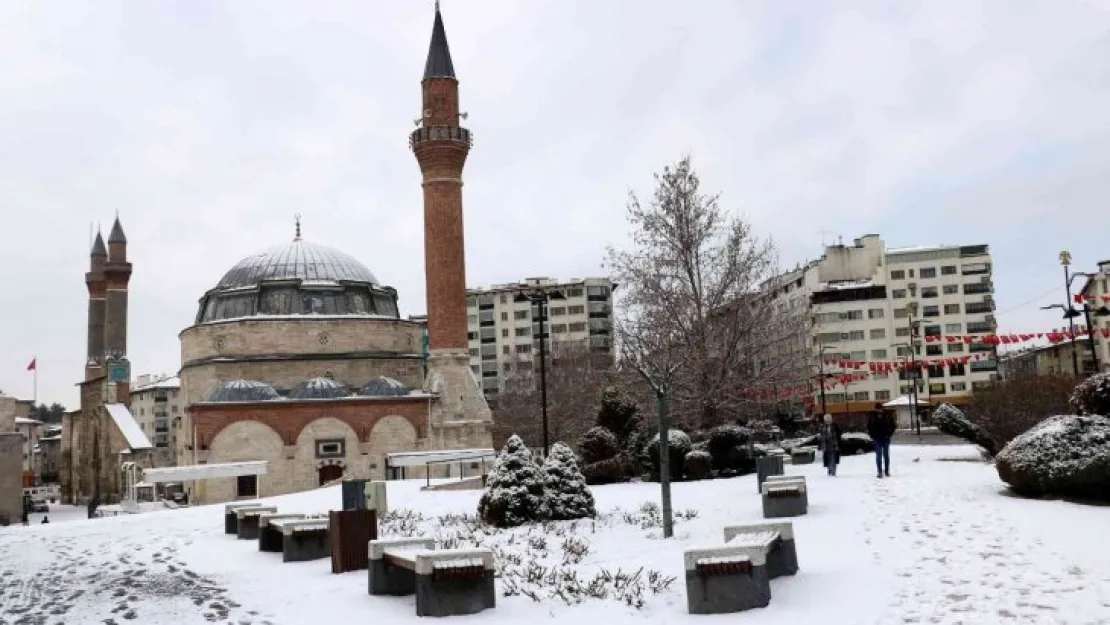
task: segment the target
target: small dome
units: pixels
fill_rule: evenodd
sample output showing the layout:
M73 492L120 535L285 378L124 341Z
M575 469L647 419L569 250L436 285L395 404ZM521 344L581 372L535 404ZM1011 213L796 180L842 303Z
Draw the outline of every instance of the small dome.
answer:
M408 387L403 383L395 379L383 376L372 379L362 386L359 394L363 396L403 396L409 393Z
M280 398L279 394L268 384L252 380L239 379L222 383L213 390L209 396L208 401L215 402L242 402L275 400Z
M347 388L343 383L327 377L318 377L305 381L301 382L295 385L288 395L289 399L326 399L346 397L350 394Z

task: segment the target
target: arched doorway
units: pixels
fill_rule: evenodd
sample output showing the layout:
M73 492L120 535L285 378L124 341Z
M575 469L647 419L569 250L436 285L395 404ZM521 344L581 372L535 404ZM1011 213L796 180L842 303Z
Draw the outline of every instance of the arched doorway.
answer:
M343 469L341 466L332 464L322 466L318 469L319 485L322 486L329 482L342 478L343 474Z

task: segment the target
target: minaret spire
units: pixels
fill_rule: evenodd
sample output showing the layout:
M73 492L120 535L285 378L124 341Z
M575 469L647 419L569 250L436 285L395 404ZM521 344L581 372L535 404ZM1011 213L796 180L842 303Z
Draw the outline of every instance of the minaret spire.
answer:
M301 214L299 213L294 214L295 220L295 236L293 240L295 242L299 242L302 240L301 221Z
M423 79L436 78L456 78L438 0L435 1L435 15L431 40Z

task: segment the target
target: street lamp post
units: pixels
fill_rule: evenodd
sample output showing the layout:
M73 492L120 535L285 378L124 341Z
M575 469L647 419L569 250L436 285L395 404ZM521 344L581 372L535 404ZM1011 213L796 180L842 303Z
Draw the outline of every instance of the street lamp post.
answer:
M1058 309L1063 310L1063 317L1071 322L1072 336L1072 352L1073 358L1077 358L1076 353L1074 326L1074 319L1081 314L1083 315L1088 329L1088 342L1091 352L1095 371L1099 373L1101 369L1095 337L1095 328L1091 316L1100 317L1110 316L1110 309L1104 305L1092 310L1089 304L1083 302L1079 310L1069 300L1065 305L1057 304L1042 306L1041 310ZM1085 277L1090 278L1096 275L1084 272L1073 272L1068 277L1068 289L1069 296L1071 283L1076 277ZM1076 375L1079 376L1079 371L1076 367ZM1064 252L1062 256L1068 253Z
M917 380L918 376L916 356L915 352L916 340L915 325L914 317L917 311L917 302L911 302L907 304L906 309L908 319L909 339L910 370L911 392L910 398L911 402L911 423L914 428L917 435L920 436L920 420L918 414L918 397Z
M1064 269L1066 296L1066 305L1071 309L1072 298L1071 291L1071 278L1070 271L1071 257L1070 252L1064 250L1059 253L1058 257ZM1072 346L1071 350L1074 374L1077 378L1081 376L1079 365L1078 353L1075 348L1074 339L1075 334L1074 315L1067 315L1070 310L1065 312L1065 316L1068 318L1069 328L1073 338Z
M537 288L528 294L529 300L538 307L537 314L539 325L540 382L543 446L545 459L549 454L549 442L548 409L546 382L546 307L548 300L548 293L542 289Z

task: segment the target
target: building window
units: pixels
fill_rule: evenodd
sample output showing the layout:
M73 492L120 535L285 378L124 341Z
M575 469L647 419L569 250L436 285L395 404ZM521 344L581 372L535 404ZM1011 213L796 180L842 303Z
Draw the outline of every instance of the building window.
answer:
M933 356L937 356L942 355L942 346L935 344L926 345L926 355Z
M929 383L929 395L943 395L945 392L945 383Z
M883 339L886 337L885 328L877 328L875 329L871 329L869 335L871 339Z
M559 307L554 307L549 309L549 316L562 316L566 314L566 308L561 306Z
M507 322L509 320L507 312L501 312L500 315L501 321Z
M958 334L962 332L963 327L961 323L949 323L944 325L944 330L946 334Z
M962 392L967 390L967 386L966 382L951 382L950 385L950 390L953 392Z
M897 319L901 319L906 318L908 314L905 308L896 308L893 313L893 317Z
M514 312L514 319L519 320L525 320L529 318L529 310L519 310Z
M503 355L510 355L510 346L508 345L503 345L502 347L502 351Z
M836 332L830 332L828 333L820 333L815 337L815 341L822 344L835 343L840 340L840 333Z
M933 278L937 277L937 269L934 267L927 267L925 268L921 268L920 273L920 278L924 279Z
M531 353L531 346L532 345L528 344L515 345L515 353L520 354L527 354Z
M531 335L531 328L527 327L523 327L519 328L515 328L514 333L516 337L526 337Z
M863 320L863 310L853 310L845 312L843 317L847 320Z
M870 400L870 394L867 390L853 393L852 398L855 401L866 401Z
M924 332L925 336L934 337L939 337L941 334L941 325L929 325L924 327Z
M938 291L936 286L922 288L921 297L927 299L936 298L939 296Z
M318 439L316 442L316 458L328 458L345 457L345 439Z
M964 352L964 343L949 343L947 346L948 353L960 353Z
M574 323L568 324L568 330L571 332L580 332L586 330L586 324L583 322Z
M567 310L569 315L579 315L584 314L585 310L584 306L580 305L576 305L574 306L569 306Z
M893 289L892 292L892 297L895 299L904 299L907 295L907 291L904 289Z
M843 403L845 400L845 393L830 393L826 395L826 403Z
M945 304L944 307L944 314L949 315L959 314L961 309L959 304Z
M886 390L879 390L875 392L875 401L888 401L890 398L890 391Z
M901 280L905 279L905 270L894 270L890 272L890 276L891 280Z
M581 297L583 294L583 289L580 287L573 287L567 289L567 297Z
M236 486L236 497L239 498L257 497L258 490L257 475L245 475L237 477Z
M895 337L904 337L909 336L909 328L905 327L896 327L895 330Z
M945 376L945 369L944 365L928 365L928 376L931 378L940 378Z
M876 349L871 351L871 356L873 360L883 360L887 358L887 349Z
M476 315L468 315L468 324L474 324L478 323L478 316Z
M884 318L884 310L880 308L875 309L868 309L868 319L879 319Z
M957 266L941 266L941 275L955 275L959 272Z
M959 294L959 285L951 284L943 286L943 293L947 295L955 294Z
M864 338L864 333L862 330L858 330L840 334L841 340L850 340L848 341L863 340Z
M957 363L949 366L949 376L954 377L962 376L966 374L966 369L965 365L961 363Z
M507 328L501 330L501 337L504 338L508 338L509 336L509 331Z
M923 311L922 316L928 318L940 316L940 310L939 306L927 306L923 307Z

